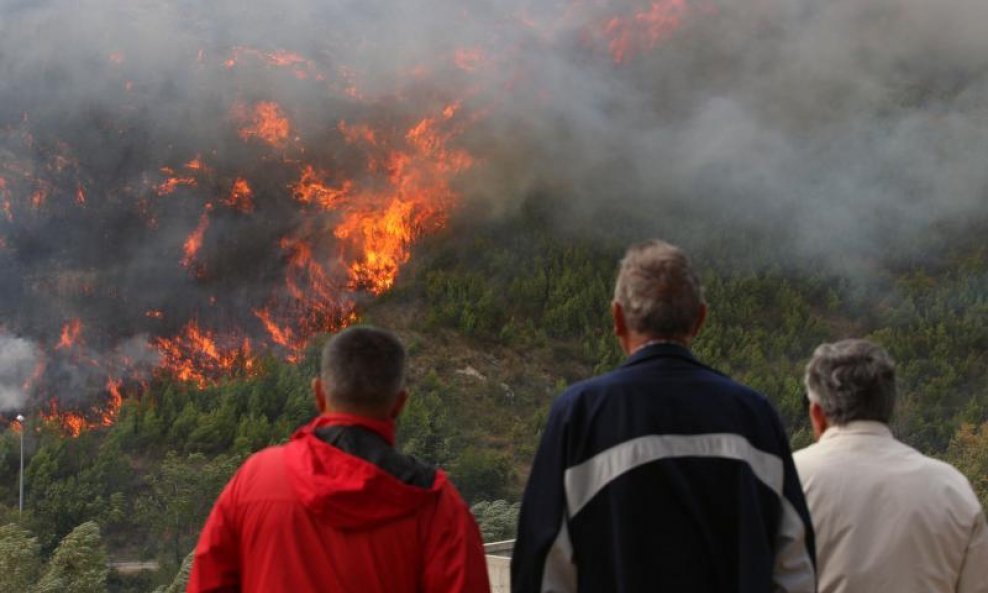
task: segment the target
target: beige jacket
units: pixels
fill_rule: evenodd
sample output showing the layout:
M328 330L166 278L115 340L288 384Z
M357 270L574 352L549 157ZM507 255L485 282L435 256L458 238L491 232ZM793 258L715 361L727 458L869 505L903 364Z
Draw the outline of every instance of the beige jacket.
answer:
M840 427L828 427L819 442L793 454L815 528L820 593L974 593L988 593L988 527L978 499L966 478L950 465L928 457L894 439L886 424L857 420Z

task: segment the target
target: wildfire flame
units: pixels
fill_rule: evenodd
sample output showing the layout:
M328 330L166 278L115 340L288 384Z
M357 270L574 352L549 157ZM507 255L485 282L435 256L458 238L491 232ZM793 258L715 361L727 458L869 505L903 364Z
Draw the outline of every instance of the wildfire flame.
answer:
M113 424L118 414L123 401L123 397L121 393L122 381L109 377L106 384L106 388L109 395L109 400L106 408L102 411L101 418L101 422L103 426L109 426Z
M176 174L174 170L169 167L162 167L161 171L166 177L165 181L159 184L156 189L156 193L160 196L165 196L171 194L180 186L192 186L196 185L196 178L188 175L184 176Z
M42 419L46 422L61 427L65 433L74 438L79 436L84 429L91 425L80 412L62 410L56 401L52 400L49 404L48 410L41 413Z
M331 187L323 181L323 175L317 173L311 165L306 165L303 169L299 180L291 186L295 199L304 204L311 204L316 205L325 210L330 210L343 202L351 193L353 186L352 182L347 180L338 188Z
M194 319L188 323L181 334L173 338L156 338L155 345L162 356L162 366L170 371L177 380L191 382L200 387L206 387L214 377L228 376L239 370L249 374L253 366L252 346L249 339L244 337L239 340L233 337L219 338L214 332L202 329Z
M200 136L217 140L165 143L149 153L156 159L114 186L84 169L68 144L41 136L35 142L24 117L23 143L45 153L37 167L0 161L0 212L9 223L35 220L71 205L88 214L107 202L146 223L142 233L168 233L166 267L197 296L181 301L137 300L125 324L158 354L155 371L200 387L229 376L255 373L259 353L270 352L291 361L300 360L313 335L343 327L357 320L359 300L391 290L421 236L441 230L461 200L457 180L479 163L463 146L462 134L486 116L469 91L450 93L430 87L430 66L408 65L406 82L382 93L373 77L345 66L323 64L288 49L238 47L190 52L193 70L237 80L239 85L216 101L215 131ZM634 9L620 9L607 2L575 0L566 4L597 17L570 29L576 41L587 41L602 63L625 64L659 45L681 27L696 6L686 0L644 0ZM87 428L113 424L125 397L141 393L126 365L102 366L92 388L103 396L96 408L70 409L49 390L34 397L47 406L42 415L74 435ZM86 327L79 318L44 330L51 361L70 359L95 367L103 362L85 351L110 343L95 320L84 316ZM441 73L469 81L465 88L473 89L477 73L504 65L492 43L441 50ZM263 91L240 73L246 68L264 69L264 76L298 88L315 88L341 109L314 122L322 111L273 85ZM139 56L114 52L108 57L118 81L134 91L124 104L135 109L147 84L130 71ZM125 302L125 288L102 286L98 276L66 284L69 298L116 291ZM244 261L265 249L273 263L250 276ZM252 293L237 305L230 305L230 287L246 277ZM231 229L250 229L250 238L224 235ZM524 27L546 27L523 15L518 17ZM290 213L267 224L269 214L287 209ZM221 251L236 242L234 255ZM7 240L16 248L17 235L12 233ZM70 266L56 274L78 272ZM139 82L132 88L125 74Z
M289 361L298 361L313 335L343 327L357 320L356 292L380 294L393 286L417 238L442 227L460 199L452 180L475 164L475 158L453 144L471 120L458 100L439 104L434 99L427 103L424 117L375 118L375 109L359 110L330 124L318 142L336 142L336 150L309 152L304 132L294 129L289 109L274 101L234 102L229 107L234 133L271 169L279 167L292 173L279 188L302 214L298 227L284 232L273 247L283 254L283 283L273 288L267 300L250 307L253 317L232 328L216 323L207 310L182 324L170 309L156 304L137 313L156 329L147 343L159 356L155 366L175 379L202 387L222 377L256 372L256 348L274 347ZM232 216L252 217L274 200L269 195L279 189L269 183L256 193L254 171L232 169L223 152L204 147L192 154L171 154L168 164L157 163L141 188L119 187L115 196L135 195L134 207L151 233L159 228L158 213L170 203L187 211L199 203L198 223L187 231L176 263L188 270L193 283L212 279L203 262L211 262L209 234ZM138 392L126 361L109 364L82 343L83 320L74 318L64 324L51 353L62 352L49 362L82 365L103 375L101 403L92 408L71 409L50 389L38 387L46 368L43 362L30 386L48 403L40 415L74 437L87 428L112 425L127 393ZM13 174L25 204L38 211L51 201L67 199L79 206L98 210L107 192L99 185L91 197L82 181L94 188L67 144L55 141L44 169L51 177L35 176L31 167L0 162L0 210L11 223L20 206L9 179ZM230 69L247 61L289 70L298 80L322 81L326 79L311 60L287 50L263 51L238 46L222 64ZM358 87L359 73L340 66L337 79L327 87L358 105L372 106ZM454 53L453 62L464 71L474 71L488 62L480 48L468 48ZM102 288L99 282L83 273L59 290L88 295ZM100 340L99 327L89 326L85 330L94 350ZM109 56L114 67L127 68L122 52ZM207 306L222 310L224 304L212 296ZM194 60L202 66L209 57L200 50ZM34 145L33 137L25 131L24 145ZM160 200L181 190L179 199Z
M78 319L74 319L64 325L62 329L60 338L55 348L57 350L72 348L78 341L82 330L82 322Z
M115 212L139 216L147 234L180 232L181 243L168 234L167 266L198 295L191 302L137 300L126 331L149 335L145 345L157 352L156 371L200 387L225 377L255 373L258 352L271 351L291 361L299 361L312 336L354 323L362 294L378 295L393 287L417 240L444 227L460 200L456 179L476 166L477 158L459 146L461 134L484 117L485 106L471 100L476 74L506 65L492 44L481 44L441 51L442 72L468 81L464 91L444 95L430 87L431 67L421 64L409 65L404 81L385 92L376 89L372 76L342 64L329 65L288 49L237 46L216 52L193 48L191 67L197 76L218 76L239 81L233 91L218 98L215 112L229 114L216 122L216 144L191 146L177 140L146 153L157 159L115 185L107 185L106 175L92 174L73 155L73 147L59 139L41 135L25 114L19 128L0 128L0 148L7 149L15 139L26 158L14 158L0 151L0 212L7 223L36 220L71 205L88 215L110 203ZM24 390L37 390L35 402L46 402L42 417L75 436L88 427L108 426L116 420L124 398L141 391L127 361L108 363L94 353L105 340L98 323L86 316L84 344L82 319L68 320L55 341L57 327L44 329L50 361L42 362ZM607 60L621 65L654 48L681 27L692 7L686 0L646 0L630 11L596 0L570 0L562 20L578 12L579 25L571 30ZM103 395L97 406L70 410L42 380L47 369L65 361L97 370L92 389ZM102 291L120 294L114 302L126 303L125 289L89 275L92 263L55 271L60 281L48 283L71 298L93 298ZM105 54L125 108L139 113L146 85L133 68L140 54L127 55L113 47ZM239 74L250 67L293 88L314 88L341 109L312 125L319 111L272 84L263 96ZM276 263L258 272L265 284L240 305L229 304L229 290L242 277L245 259L266 248ZM517 24L536 31L539 40L551 39L555 25L521 13ZM232 228L250 229L250 246L241 235L229 240L219 234ZM0 235L0 248L19 247L14 233ZM266 216L292 210L269 225ZM221 251L227 243L236 243L233 256ZM124 138L128 129L123 125L112 132Z
M246 179L242 177L238 177L232 185L230 193L224 202L224 204L238 211L245 213L249 213L253 211L254 205L252 200L253 192Z
M185 240L183 248L184 256L181 263L183 267L189 268L193 263L198 253L202 246L205 233L209 226L209 213L212 209L212 205L207 203L205 208L196 227Z
M647 10L640 11L631 16L615 16L607 21L602 32L613 60L617 64L625 62L633 56L655 48L660 41L680 27L683 19L689 8L685 0L659 0L652 2Z
M271 101L264 101L256 104L251 111L244 106L239 104L234 106L233 113L236 119L247 122L240 130L240 137L246 140L256 137L277 148L283 147L287 142L291 129L291 125L278 104Z

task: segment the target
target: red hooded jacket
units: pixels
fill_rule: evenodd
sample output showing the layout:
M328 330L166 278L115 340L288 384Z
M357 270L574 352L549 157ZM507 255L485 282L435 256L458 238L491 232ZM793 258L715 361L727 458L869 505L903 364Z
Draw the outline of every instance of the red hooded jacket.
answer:
M489 586L481 538L469 510L442 470L435 470L393 450L394 422L383 422L352 415L334 414L320 416L294 434L289 443L260 451L248 459L223 490L206 523L197 545L187 592L302 593L489 593Z

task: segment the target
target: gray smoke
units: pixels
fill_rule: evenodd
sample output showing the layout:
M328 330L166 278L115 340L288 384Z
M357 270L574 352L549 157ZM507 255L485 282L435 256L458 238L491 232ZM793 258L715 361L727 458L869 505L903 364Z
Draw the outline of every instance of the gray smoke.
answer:
M464 198L503 212L536 195L553 195L566 224L584 224L632 213L646 230L772 236L787 258L825 258L841 269L888 254L922 255L925 235L986 227L988 130L988 4L982 0L654 0L632 0L333 2L309 0L132 3L115 0L0 0L0 172L11 208L0 216L0 320L50 349L66 319L84 318L90 346L105 353L132 335L171 336L190 318L215 327L240 326L250 335L264 334L253 311L272 302L291 310L292 297L271 287L284 283L287 256L277 245L283 236L325 236L316 255L333 261L332 216L293 207L289 186L304 158L339 179L366 156L348 152L337 123L376 121L395 130L457 101L465 131L451 141L479 159L456 183ZM214 201L237 174L251 175L259 215L248 217L214 211L202 255L207 274L193 275L180 266L182 241L199 222L205 200ZM238 137L232 107L276 100L290 118L299 150L267 151ZM157 198L148 189L161 180L160 166L178 167L198 154L213 167L212 185ZM31 211L29 178L45 178L51 187L44 208ZM280 50L297 53L305 60L287 68L264 63L257 55ZM80 185L89 191L84 207L74 198Z
M42 359L42 353L31 341L13 336L0 332L0 412L17 411L23 410L28 397L25 387L30 381Z

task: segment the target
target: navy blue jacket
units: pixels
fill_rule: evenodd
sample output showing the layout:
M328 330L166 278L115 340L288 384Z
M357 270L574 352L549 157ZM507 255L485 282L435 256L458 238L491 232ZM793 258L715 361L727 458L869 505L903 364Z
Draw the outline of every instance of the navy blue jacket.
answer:
M605 593L655 592L766 593L773 591L812 593L816 590L815 559L812 526L786 437L777 414L764 396L699 363L686 348L664 343L643 347L613 372L573 385L554 401L524 495L512 563L512 593L558 592Z

